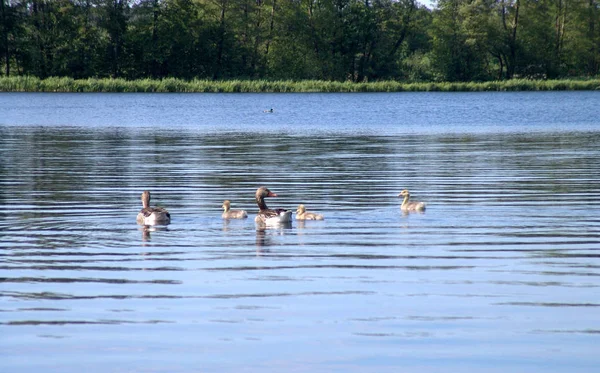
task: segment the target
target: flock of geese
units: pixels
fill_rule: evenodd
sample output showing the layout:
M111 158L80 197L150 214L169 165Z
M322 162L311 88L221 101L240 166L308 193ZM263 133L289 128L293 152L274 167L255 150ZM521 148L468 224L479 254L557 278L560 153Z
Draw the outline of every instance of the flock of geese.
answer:
M272 209L268 208L265 202L265 198L270 197L277 197L276 193L271 192L268 188L262 186L257 189L255 196L259 210L255 218L256 223L263 226L278 226L284 224L289 224L292 220L292 210L280 209ZM137 217L137 222L142 225L165 225L170 223L171 219L170 214L166 209L159 207L150 207L150 191L144 191L141 196L142 208ZM397 197L404 197L400 208L404 212L422 212L426 209L426 204L422 202L410 201L410 195L409 191L405 189ZM244 210L231 210L231 201L225 200L222 206L223 210L222 219L243 219L248 217L248 213ZM300 204L297 209L295 216L296 220L324 220L324 215L307 211L304 205Z

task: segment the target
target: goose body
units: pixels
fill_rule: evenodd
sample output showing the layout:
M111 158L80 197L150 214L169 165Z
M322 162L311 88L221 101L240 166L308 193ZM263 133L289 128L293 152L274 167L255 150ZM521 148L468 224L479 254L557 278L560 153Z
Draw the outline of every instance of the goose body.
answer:
M277 197L277 195L264 186L257 189L256 194L256 201L259 208L259 212L255 218L255 222L262 225L271 226L276 226L290 223L291 219L292 211L283 209L269 209L264 200L265 197Z
M401 207L402 212L421 212L425 211L426 207L426 204L422 202L412 201L410 201L410 192L406 189L399 194L398 193L398 197L404 197Z
M302 204L300 204L297 209L296 214L296 219L299 220L324 220L324 216L321 214L311 212L307 212L305 206Z
M222 207L224 211L222 214L222 218L227 219L243 219L248 217L247 211L243 210L231 210L230 207L231 204L229 200L225 200L223 203Z
M138 214L136 220L138 224L147 225L165 225L170 223L170 213L166 209L159 207L150 207L150 191L144 191L141 196L142 204L142 208Z

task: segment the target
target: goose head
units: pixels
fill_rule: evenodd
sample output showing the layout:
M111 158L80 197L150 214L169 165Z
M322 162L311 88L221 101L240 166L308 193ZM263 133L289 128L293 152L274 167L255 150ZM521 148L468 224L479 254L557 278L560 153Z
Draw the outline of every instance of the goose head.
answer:
M146 190L141 194L141 199L143 207L144 208L148 208L150 205L150 192Z
M267 188L263 186L262 186L258 188L256 192L256 199L262 199L266 197L277 197L277 194L272 192Z
M222 205L223 210L226 212L230 210L230 206L231 204L229 200L225 200Z
M410 196L410 192L406 189L402 190L398 195L398 197L408 197Z

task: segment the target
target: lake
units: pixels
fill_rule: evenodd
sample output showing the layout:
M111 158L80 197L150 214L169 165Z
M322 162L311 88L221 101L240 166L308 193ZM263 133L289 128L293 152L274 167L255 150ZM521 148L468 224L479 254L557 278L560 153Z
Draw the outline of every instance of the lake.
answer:
M510 93L229 94L84 94L0 93L0 372L597 372L600 359L600 92L514 92ZM253 222L257 211L253 193L263 184L279 195L266 200L269 206L295 210L299 203L326 216L324 221L293 221L292 226L263 229ZM144 227L136 224L142 190L152 191L152 203L169 209L173 221L167 226ZM412 199L428 203L425 213L402 214L398 192L409 188ZM222 220L220 208L225 198L251 215L245 220Z

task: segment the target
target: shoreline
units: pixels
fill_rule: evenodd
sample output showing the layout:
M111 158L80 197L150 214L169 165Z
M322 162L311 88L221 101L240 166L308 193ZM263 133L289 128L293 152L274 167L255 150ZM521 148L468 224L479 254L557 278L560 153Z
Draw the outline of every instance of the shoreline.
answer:
M19 76L15 77L0 77L0 92L18 92L109 93L252 93L317 93L398 92L489 92L520 91L561 91L600 90L600 78L588 79L531 80L527 79L515 79L503 81L477 82L439 82L405 83L394 81L386 81L362 83L308 80L302 81L231 80L196 80L188 81L172 78L158 80L148 79L132 80L105 78L76 79L65 77L53 77L45 79Z

